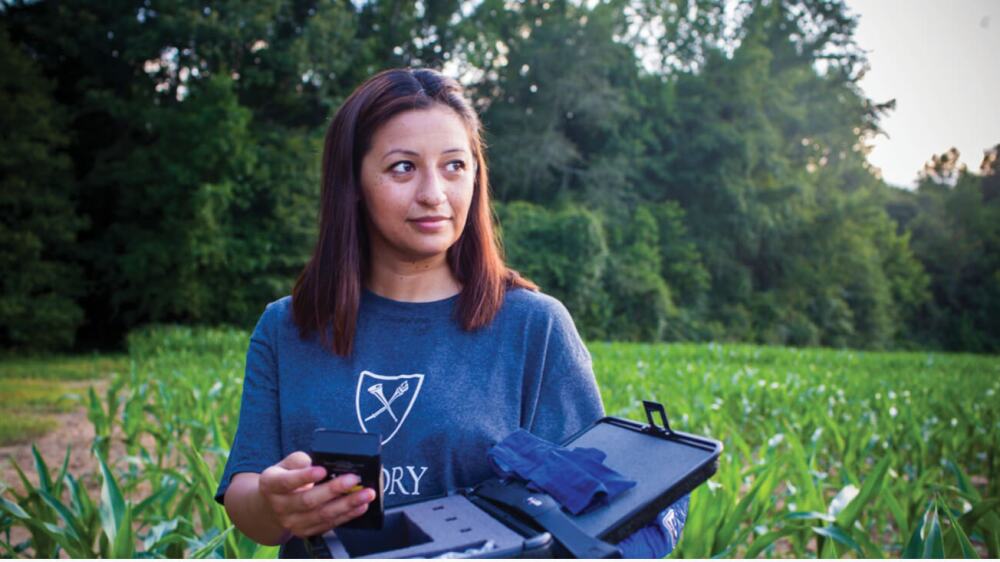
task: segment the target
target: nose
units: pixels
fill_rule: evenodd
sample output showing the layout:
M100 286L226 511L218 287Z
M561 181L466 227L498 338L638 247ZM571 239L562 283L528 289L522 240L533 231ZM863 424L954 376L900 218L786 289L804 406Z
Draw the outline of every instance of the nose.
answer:
M446 183L437 170L431 169L424 176L418 189L417 200L421 205L433 208L442 205L446 200L445 187Z

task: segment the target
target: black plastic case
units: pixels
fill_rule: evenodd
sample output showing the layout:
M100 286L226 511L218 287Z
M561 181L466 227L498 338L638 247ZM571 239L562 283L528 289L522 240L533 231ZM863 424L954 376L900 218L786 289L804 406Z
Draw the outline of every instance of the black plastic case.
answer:
M522 483L493 479L469 489L388 509L385 514L386 526L381 530L338 529L314 541L316 555L343 558L395 558L432 557L451 552L471 553L472 558L592 557L596 558L621 556L614 545L654 519L658 513L704 482L716 472L722 448L720 441L670 430L662 404L644 401L648 425L616 417L604 417L562 444L567 447L593 447L607 453L606 465L638 484L615 498L608 505L574 516L559 509L546 509L552 499L545 494L528 490ZM488 540L492 549L480 552ZM653 414L660 414L660 424L655 423Z
M644 401L648 425L616 417L603 418L590 427L567 440L565 447L594 447L607 453L606 465L637 483L636 487L616 497L608 506L576 516L570 516L583 530L608 542L617 543L653 520L657 514L709 479L718 470L718 461L723 448L721 442L713 439L671 430L663 406L658 403ZM662 423L656 424L653 416L658 413Z
M344 525L349 528L382 529L384 520L383 485L383 477L381 461L381 435L349 432L319 428L313 434L310 455L314 466L323 466L328 474L320 483L343 474L352 473L358 475L361 481L357 488L372 488L376 493L376 497L369 505L369 509L361 516Z

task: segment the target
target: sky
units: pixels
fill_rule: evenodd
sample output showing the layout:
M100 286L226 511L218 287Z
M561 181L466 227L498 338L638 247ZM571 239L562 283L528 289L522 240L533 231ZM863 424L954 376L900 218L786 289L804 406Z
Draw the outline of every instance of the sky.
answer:
M880 135L874 139L869 161L881 170L885 181L897 186L914 187L918 172L932 155L942 153L954 145L961 153L960 161L977 173L985 150L1000 143L1000 0L847 0L847 5L860 19L855 36L857 43L868 52L870 69L860 83L867 96L878 103L896 98L896 109L882 119L882 127L889 137Z

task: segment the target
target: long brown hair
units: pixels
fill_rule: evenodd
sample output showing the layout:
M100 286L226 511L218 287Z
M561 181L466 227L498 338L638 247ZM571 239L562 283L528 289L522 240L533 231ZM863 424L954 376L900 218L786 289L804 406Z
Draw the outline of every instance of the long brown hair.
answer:
M474 330L489 324L497 313L509 288L519 287L537 290L537 286L507 267L494 228L480 120L455 80L429 69L390 69L373 76L355 90L336 113L327 131L322 164L322 188L318 238L312 257L299 276L292 292L293 318L303 339L318 331L324 346L341 356L349 356L352 351L362 290L371 260L360 181L361 161L370 148L375 131L395 116L405 111L426 109L439 103L454 110L465 122L477 168L468 219L460 237L447 253L447 263L462 287L455 311L456 319L465 330Z

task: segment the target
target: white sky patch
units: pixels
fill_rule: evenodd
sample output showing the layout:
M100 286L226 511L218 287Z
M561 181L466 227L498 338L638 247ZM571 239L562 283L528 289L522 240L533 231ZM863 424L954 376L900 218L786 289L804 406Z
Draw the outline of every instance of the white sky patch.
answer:
M848 0L847 4L860 18L855 37L859 45L868 52L870 69L860 84L866 94L877 103L896 98L896 109L883 119L881 125L888 136L874 138L870 162L881 170L885 181L897 186L914 187L919 172L932 155L942 153L954 145L961 153L961 161L977 173L985 150L1000 142L1000 65L996 56L1000 51L1000 2L992 0Z

